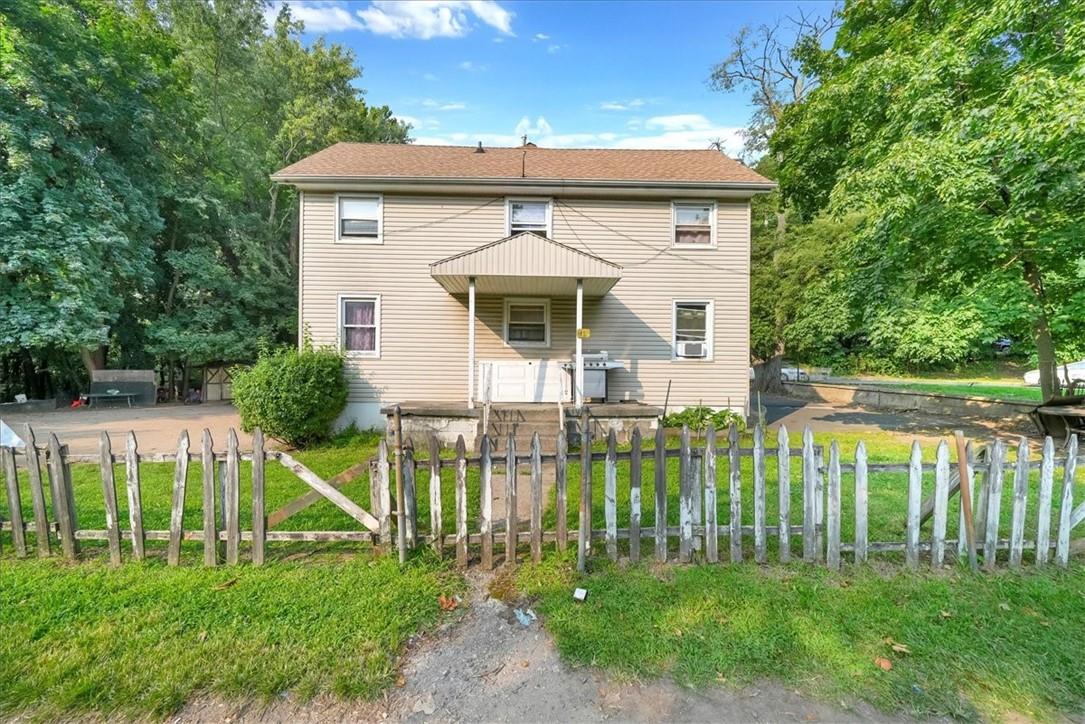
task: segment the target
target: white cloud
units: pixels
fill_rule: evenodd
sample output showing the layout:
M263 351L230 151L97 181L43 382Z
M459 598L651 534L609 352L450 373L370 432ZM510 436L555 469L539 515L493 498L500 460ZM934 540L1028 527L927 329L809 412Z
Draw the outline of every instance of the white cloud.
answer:
M374 0L369 6L355 13L365 28L373 33L398 38L430 39L436 37L461 37L469 33L477 20L507 35L513 35L511 24L513 13L505 9L493 0L431 0L427 2L416 2L409 0Z
M600 103L599 109L607 111L631 111L639 108L645 105L646 101L640 98L634 98L627 101L609 101Z
M430 98L425 98L418 103L423 107L441 111L454 111L467 109L466 103L449 101L440 101Z
M697 121L698 128L679 127L667 129L661 127L660 123L669 123L673 126L681 126L680 122L665 120L676 118L669 116L657 117L651 130L659 130L656 134L648 133L639 126L631 127L625 132L610 131L557 133L546 117L540 116L533 120L528 115L521 118L511 133L472 133L458 132L416 138L416 142L434 145L473 145L481 141L485 146L515 147L521 145L523 136L527 135L530 141L542 147L559 148L591 147L608 148L707 149L715 141L720 141L726 153L736 158L743 147L742 128L716 125L702 115L696 114L700 118L705 119L705 123ZM687 126L695 122L686 120Z
M544 33L535 33L533 40L535 42L549 40L550 36Z
M408 124L415 128L420 127L421 123L419 119L413 116L399 114L395 114L394 117L397 121L400 121Z
M469 72L479 72L484 71L487 69L486 65L473 62L474 61L464 60L457 65L459 69Z
M547 47L547 52L550 54L556 54L561 50L562 46L557 44L552 44Z
M364 29L363 23L346 7L337 2L326 0L311 1L293 0L285 1L268 6L265 12L265 19L269 27L272 26L282 5L289 5L293 19L302 21L307 31L322 33Z
M677 114L673 115L655 116L646 120L645 127L649 129L657 129L665 131L698 131L712 128L713 124L702 114Z

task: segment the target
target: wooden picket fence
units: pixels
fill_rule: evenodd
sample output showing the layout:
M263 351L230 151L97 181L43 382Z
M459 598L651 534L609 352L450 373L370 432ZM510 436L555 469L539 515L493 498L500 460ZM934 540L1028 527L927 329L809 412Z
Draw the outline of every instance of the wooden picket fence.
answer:
M376 460L370 461L370 512L340 492L338 478L324 480L284 451L266 450L262 433L254 431L252 454L240 452L236 434L230 430L225 452L216 452L206 430L199 451L190 451L187 433L182 433L176 455L140 456L135 435L128 433L123 458L130 527L120 529L111 440L103 432L98 456L69 455L54 434L40 447L28 427L26 449L0 448L11 519L0 524L10 535L16 556L28 555L27 535L34 532L37 555L49 555L54 535L65 557L77 558L80 540L106 540L113 565L122 563L122 540L129 540L132 560L144 559L146 540L166 540L168 564L179 564L182 541L203 541L203 564L239 563L242 541L249 542L252 563L264 563L267 542L358 542L406 551L426 543L440 556L452 548L458 564L493 568L497 554L514 563L519 545L527 544L531 560L541 560L546 545L563 552L575 540L579 569L584 570L597 540L611 561L620 558L619 540L632 563L641 559L643 540L651 540L656 561L719 563L723 540L728 561L739 563L750 548L756 563L768 563L773 537L778 561L791 560L793 538L801 539L801 559L838 569L847 554L859 565L875 554L902 554L906 567L918 567L924 554L934 568L945 564L949 555L994 569L1003 550L1009 567L1020 567L1028 550L1035 565L1046 565L1052 552L1058 565L1068 565L1072 530L1085 519L1085 502L1074 508L1074 479L1079 457L1076 436L1057 454L1052 438L1045 439L1039 460L1032 460L1029 443L1022 437L1012 463L1002 440L965 449L964 465L951 466L948 442L938 444L934 464L924 463L918 441L906 463L868 463L865 445L860 441L848 462L834 441L825 452L806 427L800 447L791 447L788 430L779 427L775 447L767 446L763 427L753 429L753 447L741 447L738 428L732 426L721 441L711 426L697 445L683 428L677 448L667 447L664 429L657 428L653 449L645 449L639 429L632 432L630 449L619 451L614 431L608 435L605 450L593 451L590 425L582 424L584 439L572 458L563 432L553 454L542 454L537 433L526 455L520 454L511 435L499 456L489 438L482 438L478 455L468 455L462 436L452 457L442 457L436 437L430 440L428 459L417 459L412 446L381 439ZM363 527L348 531L269 531L265 502L265 463L279 463L311 488L310 494L288 505L286 516L317 499L327 499ZM900 540L869 541L869 476L880 472L907 475L906 523ZM141 496L140 462L174 462L169 530L144 530ZM99 531L79 528L69 466L75 462L98 462L107 528ZM184 505L190 460L202 464L202 529L184 529ZM242 530L239 502L241 460L252 460L252 513L250 530ZM853 539L843 541L842 485L845 473L854 480ZM450 470L455 494L454 530L445 533L442 506L442 470ZM668 461L678 458L678 526L668 524ZM34 519L22 521L17 457L27 469ZM592 504L593 466L603 466L603 526L598 529ZM418 482L429 472L429 531L419 529ZM1012 470L1012 508L1007 538L999 521L1007 470ZM579 482L579 525L573 530L567 525L570 482ZM792 512L792 457L800 460L801 511ZM767 470L777 468L776 519L769 521ZM550 500L543 481L553 472L554 527L544 530L544 508ZM965 491L959 511L955 538L949 537L949 501ZM478 470L477 515L469 515L469 470ZM642 496L654 496L654 522L642 521ZM743 522L742 492L752 493L752 525ZM652 490L641 490L645 460L654 463ZM517 496L530 498L528 519L520 524ZM924 475L933 473L934 493L925 502L922 497ZM1052 516L1056 470L1061 467L1057 521ZM495 485L503 494L506 510L494 516ZM1030 499L1035 499L1035 529L1026 526ZM626 487L627 509L619 510L619 484ZM744 477L742 458L752 458L752 476ZM570 461L579 463L579 481L570 480ZM48 520L45 491L47 481L54 522ZM931 519L929 538L922 540L922 526ZM1030 486L1030 472L1039 469L1038 485ZM968 522L974 532L969 549Z

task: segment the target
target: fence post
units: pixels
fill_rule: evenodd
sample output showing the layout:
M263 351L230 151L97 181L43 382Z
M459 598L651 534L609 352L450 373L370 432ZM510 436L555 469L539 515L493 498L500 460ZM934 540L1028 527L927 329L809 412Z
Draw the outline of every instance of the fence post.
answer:
M581 467L580 510L578 534L578 558L577 565L578 571L582 572L586 571L586 560L590 552L590 546L592 522L592 464L590 420L588 410L584 407L581 418Z
M35 437L32 427L28 423L25 427L25 450L34 516L36 539L36 550L38 557L48 557L51 553L49 533L49 526L40 469L40 460Z
M71 560L75 559L78 553L78 544L75 538L74 510L72 506L72 496L68 488L68 480L65 469L66 462L56 435L52 432L49 437L49 472L52 483L53 499L53 505L59 528L62 550L65 557Z
M989 570L993 570L996 564L996 558L1000 511L1003 482L1003 469L1004 449L1001 440L997 439L992 442L990 460L990 475L986 493L986 514L985 521L986 527L984 549L984 567Z
M506 524L505 539L505 563L516 563L517 557L518 516L517 501L518 469L516 461L516 449L514 435L510 432L506 438L505 493L505 520Z
M467 467L465 442L463 436L459 434L456 445L456 477L455 486L456 514L456 554L457 566L466 567L468 560L467 499Z
M266 487L265 472L265 445L264 436L260 427L253 430L252 490L252 560L254 565L263 565L265 560L267 519L265 508L265 491Z
M639 426L634 426L631 436L630 467L630 509L629 532L629 557L631 562L635 563L639 561L641 542L641 518L642 460L642 438Z
M556 506L555 510L557 534L556 547L559 552L564 552L567 547L568 534L567 525L568 512L567 507L567 437L563 427L558 433L556 445L555 469Z
M709 421L705 433L704 476L704 500L705 540L706 560L710 563L718 563L718 526L716 440L716 432L713 424Z
M389 553L393 546L392 531L391 474L388 450L388 445L386 437L382 436L378 443L378 461L377 466L379 489L379 502L380 506L379 525L381 545Z
M827 527L827 545L826 562L829 569L834 570L840 569L841 522L841 478L840 455L838 443L833 439L830 446L828 478Z
M977 570L975 539L976 523L976 496L974 456L972 442L964 443L963 433L958 430L955 434L957 449L959 476L961 476L957 550L959 559L968 558L970 566L973 571Z
M764 429L759 421L754 430L753 466L754 484L754 535L755 561L760 564L767 562L766 537L766 469L764 438Z
M1022 436L1018 445L1014 480L1009 563L1011 568L1020 568L1023 555L1024 532L1027 501L1030 449L1027 439Z
M205 428L202 433L201 460L203 512L203 557L204 565L211 567L216 566L218 561L218 529L216 517L215 489L216 485L215 472L215 463L212 438L209 430Z
M666 439L662 419L657 422L654 453L655 511L655 525L654 530L656 559L660 562L666 562L668 550L667 531L667 512Z
M1065 569L1068 565L1073 503L1073 490L1078 450L1078 438L1077 434L1071 434L1067 448L1067 455L1064 465L1064 471L1060 510L1060 522L1057 535L1056 558L1056 563Z
M129 431L126 440L126 454L125 458L126 472L126 485L130 524L130 531L134 560L141 561L145 558L145 543L143 525L140 474L137 441L133 431Z
M3 446L0 450L0 461L3 467L5 476L9 514L11 519L13 547L18 558L25 558L27 554L25 538L25 527L22 515L21 500L14 449Z
M167 557L167 564L171 566L179 566L180 558L180 550L183 533L183 517L185 492L187 483L189 439L187 430L183 430L179 438L175 462L174 478L172 492L171 511Z
M605 540L608 557L613 561L617 561L618 554L617 547L617 466L616 433L612 427L608 434L604 474L604 494Z
M805 562L811 563L816 561L817 555L816 522L816 512L815 497L816 493L815 480L817 473L817 462L814 455L813 434L808 424L804 429L803 436L803 503L804 507L803 516L803 557Z
M1051 513L1054 467L1054 443L1051 436L1046 436L1044 441L1040 474L1040 484L1038 493L1035 562L1037 566L1042 566L1047 563L1050 553L1050 535Z
M440 454L440 444L435 434L430 435L429 455L430 473L429 488L430 530L432 539L431 544L438 557L443 557L443 515L441 493Z
M533 433L531 447L531 511L530 515L531 539L531 550L532 560L536 563L540 562L542 557L542 478L541 445L539 435L537 431Z
M484 433L480 446L480 523L481 545L481 565L486 570L493 570L493 553L494 539L492 527L492 467L490 441L489 436Z
M226 562L230 565L236 565L239 561L240 536L239 501L239 489L240 485L239 474L240 463L238 438L234 429L230 428L228 432L226 470L226 491L225 496L227 503L225 507L227 514L225 529L226 533Z
M918 567L919 557L919 522L922 499L922 454L920 445L918 441L913 441L909 465L909 473L907 497L906 536L905 558L907 567Z
M692 525L693 507L692 503L693 493L691 464L690 437L688 425L683 425L680 440L679 479L679 563L690 563L692 552Z
M790 544L790 459L789 436L785 425L781 424L778 429L777 438L778 503L779 547L779 562L788 563L791 557Z
M855 452L855 518L854 559L856 563L866 563L868 556L868 481L867 453L864 441L857 441Z
M742 543L742 511L741 488L741 463L737 423L731 423L729 430L729 469L730 479L729 496L730 518L730 562L741 562L743 558Z
M950 468L949 461L949 445L944 439L939 442L936 453L935 484L931 548L931 564L933 568L939 568L944 564L945 544L945 539L947 528L949 481Z

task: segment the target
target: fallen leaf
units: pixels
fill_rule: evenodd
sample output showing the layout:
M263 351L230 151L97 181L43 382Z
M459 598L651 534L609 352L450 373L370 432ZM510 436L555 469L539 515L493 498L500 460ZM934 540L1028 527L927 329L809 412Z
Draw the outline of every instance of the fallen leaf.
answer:
M852 585L850 581L845 579L846 580L841 580L839 583L839 587L843 588L847 588L851 586Z
M528 668L530 665L530 661L528 660L522 660L520 665L524 668Z
M204 642L207 638L208 634L206 630L201 630L198 634L197 638L200 643Z
M238 582L238 578L233 578L219 584L215 586L215 590L224 590L230 588Z
M1011 606L1007 603L1003 602L999 604L999 608L1004 611L1011 611Z
M940 616L944 619L948 619L953 617L953 614L949 611L945 610L941 610L940 612Z
M441 609L445 611L451 611L457 608L459 601L454 597L448 597L441 593L438 597L438 602Z
M403 688L406 684L406 680L404 675L400 674L397 677L395 684L397 688Z
M882 639L894 652L906 654L910 654L911 652L910 648L904 644L896 641L889 637Z
M874 658L874 663L880 668L885 671L890 671L893 665L891 661L885 658L881 657Z

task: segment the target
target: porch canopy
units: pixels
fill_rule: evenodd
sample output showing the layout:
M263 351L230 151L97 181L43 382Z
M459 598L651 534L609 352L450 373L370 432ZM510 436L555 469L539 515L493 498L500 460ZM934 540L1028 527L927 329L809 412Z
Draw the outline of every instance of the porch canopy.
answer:
M524 231L430 264L431 276L451 294L468 294L471 279L475 278L475 293L486 295L555 296L574 296L577 291L577 281L582 279L584 295L591 297L602 297L620 280L622 270L619 265L546 238L532 232Z
M583 346L583 300L585 296L602 298L620 280L622 268L618 265L529 231L524 231L433 263L430 267L431 276L451 294L466 294L468 298L468 406L473 408L475 401L475 305L476 295L529 296L551 297L576 296L576 322L574 396L578 409L583 403L584 375Z

